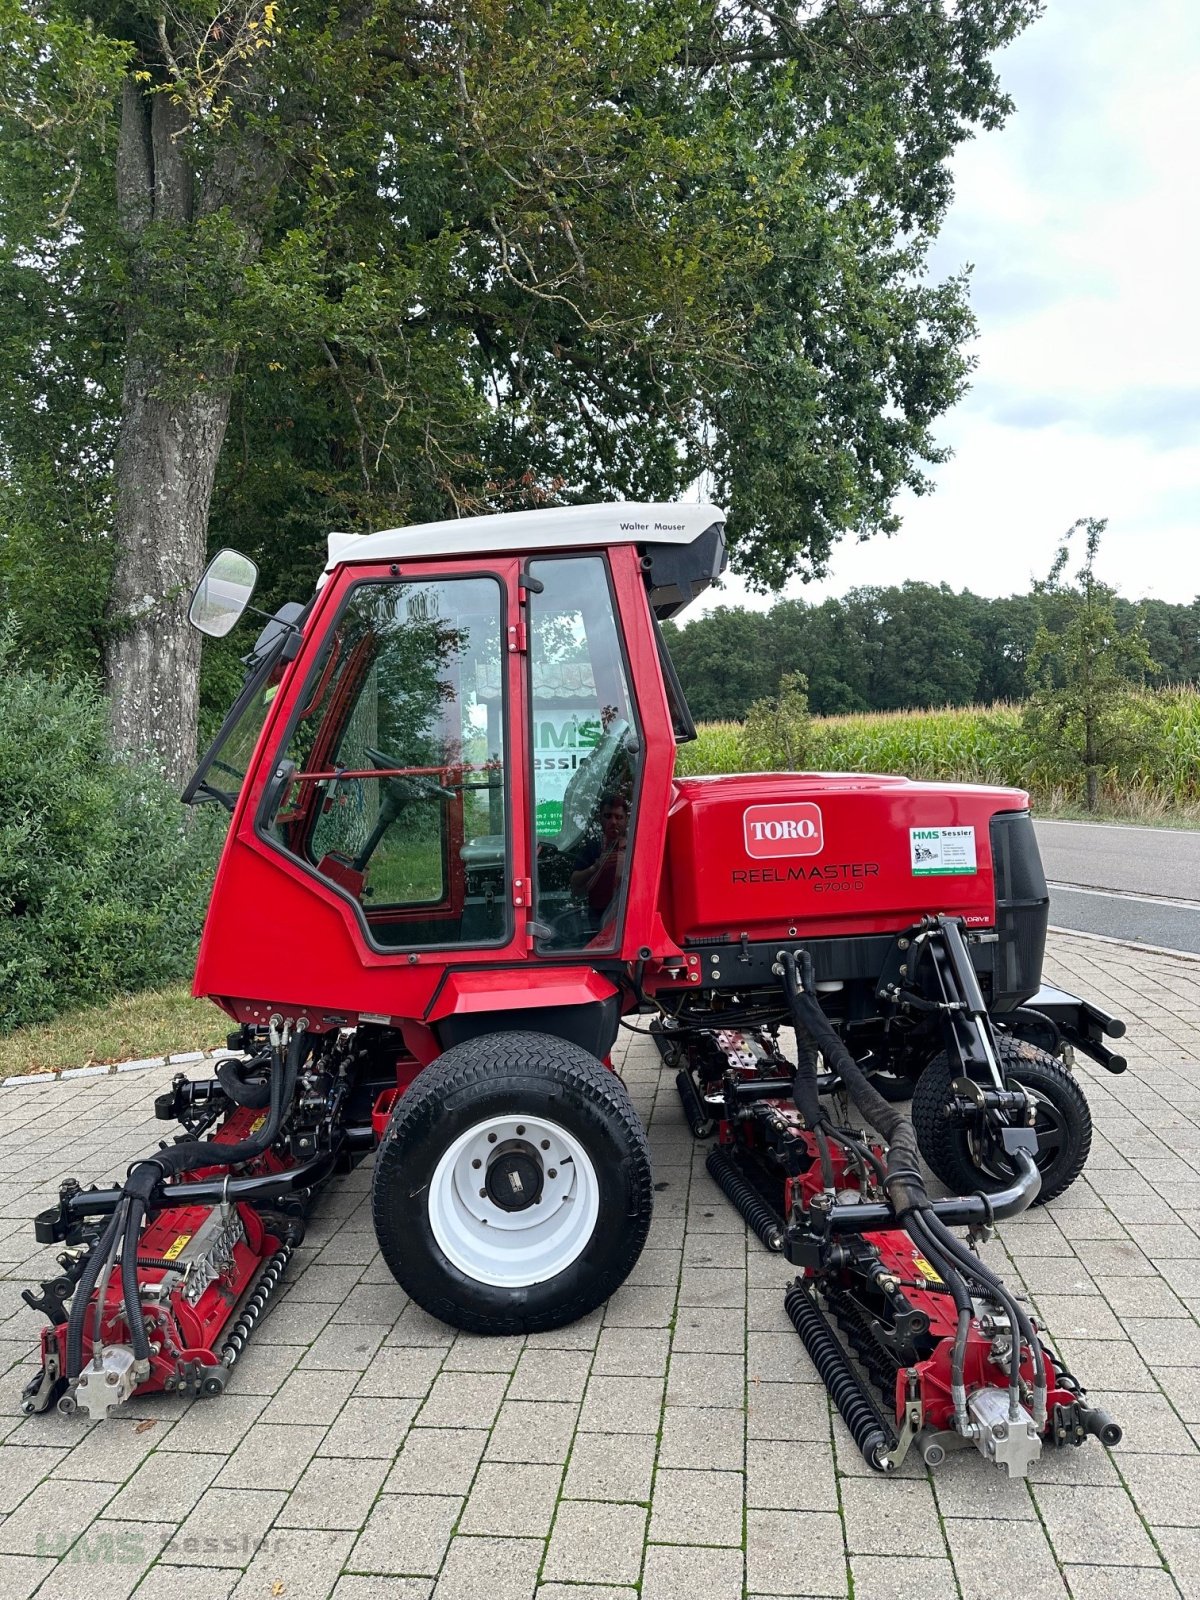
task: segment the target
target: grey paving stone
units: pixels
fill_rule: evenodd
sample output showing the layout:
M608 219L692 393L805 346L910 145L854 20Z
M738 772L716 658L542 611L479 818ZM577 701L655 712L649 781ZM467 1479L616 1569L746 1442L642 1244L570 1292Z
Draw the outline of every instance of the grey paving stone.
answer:
M273 1306L254 1333L255 1344L274 1344L307 1345L316 1339L334 1315L337 1308L331 1302L315 1301L298 1301L289 1296Z
M442 1373L434 1382L417 1418L419 1425L425 1427L491 1428L510 1380L507 1374Z
M526 1341L524 1336L511 1336L487 1337L461 1332L445 1356L444 1371L511 1373L515 1368Z
M661 1378L594 1377L589 1378L579 1419L579 1428L584 1432L656 1433L659 1429L664 1382Z
M872 1479L844 1479L840 1486L847 1547L852 1554L877 1555L941 1555L939 1523L931 1484L926 1480L885 1479L877 1476Z
M358 1373L325 1371L320 1372L294 1372L270 1401L262 1415L263 1424L332 1424L358 1380Z
M432 1429L417 1427L409 1433L387 1479L386 1488L389 1493L466 1495L475 1476L488 1436L485 1431L472 1429Z
M974 1449L951 1452L944 1464L931 1475L934 1491L942 1517L1001 1519L1025 1521L1035 1520L1036 1512L1028 1484L1025 1480L1008 1478Z
M816 1440L828 1439L829 1433L829 1400L824 1386L750 1382L747 1391L747 1434L748 1438Z
M285 1596L289 1600L326 1600L355 1539L352 1533L321 1530L288 1529L273 1532L251 1561L243 1577L233 1591L233 1600L267 1600L273 1596Z
M593 1357L590 1351L558 1350L528 1347L520 1356L506 1396L512 1400L579 1401L582 1397Z
M482 1595L491 1600L533 1600L544 1547L542 1539L455 1537L451 1543L435 1589L437 1600L479 1600Z
M210 1568L177 1566L159 1562L143 1578L137 1590L138 1600L225 1600L242 1576L241 1568Z
M444 1363L445 1352L441 1348L386 1347L378 1352L355 1386L354 1395L359 1396L398 1398L425 1398Z
M550 1464L566 1462L580 1408L572 1403L551 1403L506 1400L502 1405L484 1451L488 1460Z
M839 1506L832 1454L827 1443L774 1441L751 1439L746 1443L746 1505L756 1509L808 1510L838 1511Z
M8 1600L27 1600L55 1565L57 1558L50 1556L39 1557L33 1556L0 1555L0 1590Z
M142 1522L99 1521L93 1523L47 1577L37 1593L46 1600L126 1600L174 1531L174 1525Z
M748 1592L764 1596L845 1596L848 1588L846 1555L840 1519L831 1513L749 1510L746 1519L746 1584Z
M1063 1582L1052 1550L1040 1525L1018 1520L946 1519L944 1528L964 1600L995 1600L998 1574L1010 1575L1014 1587L1018 1587L1023 1600L1062 1600Z
M719 1308L744 1310L746 1287L745 1273L733 1267L713 1267L687 1266L683 1270L680 1280L678 1302L680 1306L695 1308Z
M0 1514L5 1514L13 1510L43 1478L47 1477L68 1454L67 1450L38 1445L20 1446L5 1444L0 1446Z
M411 1303L406 1306L389 1333L387 1343L396 1345L448 1347L455 1341L456 1331L431 1316L421 1308Z
M633 1587L547 1583L543 1583L538 1587L536 1600L636 1600L638 1591Z
M376 1458L358 1461L318 1457L310 1462L277 1519L276 1528L303 1528L325 1530L357 1530L362 1527L387 1474L387 1463Z
M851 1555L850 1563L853 1579L855 1600L930 1600L958 1600L959 1592L950 1560L931 1557ZM992 1590L994 1596L1001 1591Z
M293 1489L324 1436L326 1428L320 1424L275 1425L265 1421L252 1426L216 1478L217 1488Z
M210 1488L181 1525L164 1550L164 1559L171 1563L190 1566L247 1567L266 1537L286 1497L284 1491L253 1491Z
M787 1333L752 1331L748 1333L746 1358L748 1375L752 1381L769 1382L773 1381L819 1383L820 1379L794 1329L789 1323Z
M485 1463L480 1467L458 1526L461 1533L516 1537L545 1537L549 1532L563 1474L558 1466Z
M449 1543L452 1530L461 1510L462 1500L456 1496L383 1494L376 1502L346 1564L351 1571L417 1576L437 1574Z
M336 1584L329 1600L429 1600L435 1581L431 1578L424 1578L343 1574Z
M1144 1455L1121 1456L1119 1467L1139 1511L1155 1527L1200 1525L1200 1452L1186 1455L1171 1456L1165 1464L1161 1458Z
M1073 1600L1179 1600L1180 1591L1169 1573L1163 1568L1122 1569L1071 1565L1063 1569Z
M333 1325L322 1332L307 1351L300 1362L300 1369L329 1369L363 1373L372 1364L375 1354L389 1330L387 1326L355 1323Z
M646 1551L641 1590L642 1600L731 1600L742 1600L744 1556L741 1550L693 1548L650 1544Z
M670 1347L670 1333L668 1329L652 1329L617 1327L602 1327L591 1370L598 1375L659 1377L666 1371Z
M668 1376L667 1399L669 1403L708 1406L742 1407L745 1402L745 1364L742 1355L710 1356L677 1352L672 1355Z
M1154 1549L1130 1499L1122 1488L1048 1484L1038 1483L1033 1492L1059 1562L1098 1565L1157 1565Z
M676 1317L672 1347L673 1352L696 1352L710 1354L740 1354L745 1350L746 1333L744 1316L740 1310L680 1307Z
M352 1397L338 1414L318 1448L318 1455L334 1457L378 1457L391 1459L400 1448L421 1403L421 1398L392 1399Z
M0 1553L57 1557L65 1553L114 1495L117 1486L107 1481L91 1483L47 1479L31 1491L16 1510L0 1526Z
M1165 1395L1156 1392L1118 1393L1104 1390L1102 1404L1121 1425L1123 1432L1119 1453L1123 1465L1126 1454L1192 1454L1196 1447L1186 1425L1180 1418Z
M742 1470L745 1458L745 1415L739 1410L715 1408L698 1408L668 1405L663 1409L659 1461L661 1467L689 1467L728 1470Z
M563 1489L565 1498L649 1502L657 1443L653 1435L580 1433L574 1439Z
M612 1584L636 1583L640 1573L647 1512L640 1506L589 1501L583 1502L561 1501L547 1549L543 1575L548 1581Z
M615 1293L608 1303L604 1315L605 1327L665 1328L669 1325L675 1308L675 1292L672 1286L648 1287L632 1287L625 1285Z
M230 1454L245 1433L263 1412L269 1401L266 1397L227 1392L217 1404L196 1403L187 1412L154 1447L171 1452L208 1452L223 1455Z
M662 1467L655 1477L649 1536L654 1543L741 1546L743 1533L744 1478L740 1472Z
M223 1458L208 1454L185 1455L178 1452L156 1452L145 1460L108 1506L107 1516L149 1522L179 1522L188 1514L222 1468Z
M132 1419L118 1416L109 1418L105 1425L92 1429L55 1469L55 1477L92 1480L103 1479L113 1483L122 1483L132 1474L141 1461L168 1436L170 1424L158 1424L150 1428Z

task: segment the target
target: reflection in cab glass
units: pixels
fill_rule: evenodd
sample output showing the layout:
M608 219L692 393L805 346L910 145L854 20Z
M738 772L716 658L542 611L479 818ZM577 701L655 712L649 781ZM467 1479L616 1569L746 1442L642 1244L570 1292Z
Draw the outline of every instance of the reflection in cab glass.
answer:
M301 712L288 740L279 792L268 804L268 833L279 844L360 904L375 942L389 948L496 943L507 935L507 882L505 724L501 663L501 586L491 577L363 584L356 586L306 685Z
M635 713L624 666L605 559L587 555L561 559L531 561L528 571L535 584L529 595L530 677L535 815L535 910L542 948L608 950L616 946L628 872L627 840L633 837L631 825L641 756Z

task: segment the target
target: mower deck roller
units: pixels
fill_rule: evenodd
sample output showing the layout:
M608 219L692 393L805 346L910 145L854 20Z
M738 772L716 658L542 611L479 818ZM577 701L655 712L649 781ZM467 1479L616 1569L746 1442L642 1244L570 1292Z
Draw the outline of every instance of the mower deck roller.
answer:
M480 1333L522 1333L569 1323L614 1293L636 1262L650 1227L654 1186L645 1134L611 1060L623 1016L647 1013L695 1136L716 1139L708 1170L763 1243L798 1269L786 1308L868 1462L892 1471L915 1442L930 1463L968 1444L1017 1475L1048 1445L1120 1434L1044 1347L1029 1312L951 1228L980 1243L996 1219L1063 1192L1084 1167L1091 1135L1086 1102L1069 1070L1075 1050L1115 1072L1121 1022L1040 980L1049 901L1024 792L881 777L791 773L677 780L673 753L695 732L659 630L724 568L723 514L714 506L604 505L471 519L332 539L313 599L279 608L247 656L246 683L183 797L225 806L230 825L200 948L195 984L233 1019L229 1056L210 1082L176 1080L155 1111L183 1130L107 1191L67 1183L36 1235L62 1247L58 1274L25 1298L48 1317L25 1408L107 1412L150 1390L219 1395L278 1294L321 1186L375 1150L371 1208L383 1256L405 1293L444 1322ZM228 633L252 597L253 564L222 550L199 581L190 615L202 632ZM925 1192L920 1155L953 1192L940 1200Z

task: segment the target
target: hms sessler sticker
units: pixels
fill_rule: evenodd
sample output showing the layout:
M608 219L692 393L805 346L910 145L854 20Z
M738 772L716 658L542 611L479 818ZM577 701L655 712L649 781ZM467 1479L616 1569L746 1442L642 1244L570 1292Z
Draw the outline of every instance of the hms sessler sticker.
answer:
M975 829L969 826L945 828L913 828L909 829L912 872L914 876L937 875L974 875L977 871Z

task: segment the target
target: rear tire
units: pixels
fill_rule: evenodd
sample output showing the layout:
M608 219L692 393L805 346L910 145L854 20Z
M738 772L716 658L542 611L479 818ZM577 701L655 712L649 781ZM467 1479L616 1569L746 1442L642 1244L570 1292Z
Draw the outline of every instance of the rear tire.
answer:
M1034 1205L1044 1204L1066 1191L1082 1172L1090 1150L1092 1126L1087 1100L1075 1081L1052 1056L1019 1038L999 1034L996 1043L1005 1078L1029 1090L1035 1098L1039 1144L1037 1164L1042 1174L1042 1186ZM976 1165L965 1128L953 1124L945 1115L957 1069L944 1052L934 1057L920 1077L912 1099L911 1114L921 1154L937 1177L954 1193L994 1192L1011 1182L1013 1174L1006 1160L999 1156L992 1171Z
M444 1322L477 1333L508 1334L549 1330L579 1319L620 1287L640 1255L651 1220L653 1185L646 1136L622 1081L580 1046L548 1035L499 1032L454 1046L421 1073L398 1102L377 1154L372 1195L375 1229L385 1261L413 1301Z

